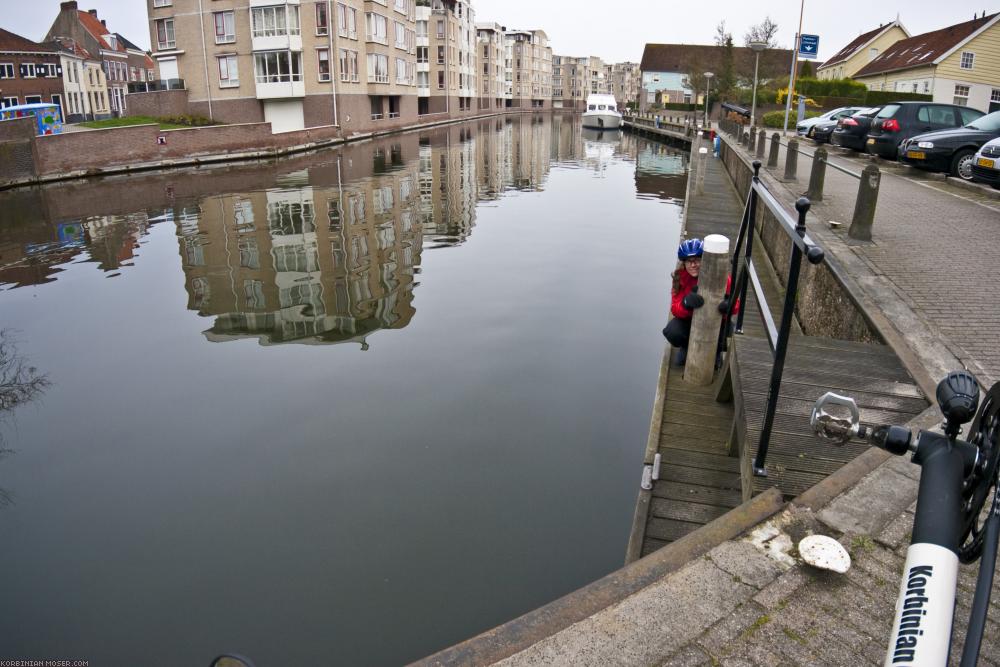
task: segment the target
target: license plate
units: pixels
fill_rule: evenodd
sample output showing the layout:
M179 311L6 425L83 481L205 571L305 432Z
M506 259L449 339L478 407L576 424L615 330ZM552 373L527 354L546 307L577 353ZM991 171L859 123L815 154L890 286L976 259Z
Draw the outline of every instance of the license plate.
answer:
M907 151L907 157L911 159L917 159L922 160L926 159L926 155L924 152L916 151Z
M995 168L995 160L991 159L983 158L978 158L977 165L981 167L991 168Z
M874 138L870 138L867 140L867 144L871 145L875 144L875 140Z

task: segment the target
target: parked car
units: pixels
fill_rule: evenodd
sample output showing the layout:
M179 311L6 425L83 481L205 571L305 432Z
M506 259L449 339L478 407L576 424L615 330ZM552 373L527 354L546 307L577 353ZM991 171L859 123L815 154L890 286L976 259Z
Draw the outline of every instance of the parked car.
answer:
M907 164L936 171L950 172L954 176L971 181L974 158L977 151L990 140L1000 137L1000 111L981 117L962 127L917 135L903 142L900 152L900 159Z
M802 136L813 138L813 131L816 126L821 124L828 125L834 124L839 119L848 117L861 110L863 107L840 107L813 118L805 119L796 126L797 133Z
M880 106L863 109L847 118L839 119L831 135L831 143L840 146L858 151L864 151L867 134L873 118L883 108Z
M890 160L897 160L902 142L918 134L940 130L961 127L983 116L983 112L971 108L948 104L941 104L918 101L904 101L886 104L873 120L869 130L865 147L868 152Z
M983 145L975 155L971 168L973 181L989 184L996 188L1000 188L1000 139L995 139Z
M832 133L837 126L837 121L833 121L815 125L809 129L809 135L817 144L829 143L831 140Z

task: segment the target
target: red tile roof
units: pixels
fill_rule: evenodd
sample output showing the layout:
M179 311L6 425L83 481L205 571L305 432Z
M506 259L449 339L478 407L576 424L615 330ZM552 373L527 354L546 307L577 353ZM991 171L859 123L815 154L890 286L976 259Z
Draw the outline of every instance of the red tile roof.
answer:
M103 49L110 51L115 51L124 52L125 48L121 44L117 44L117 48L112 48L110 43L103 37L111 32L93 15L86 11L78 10L77 14L81 25L97 39Z
M37 43L21 36L0 28L0 52L9 52L13 51L26 52L54 53L56 50L51 43Z
M886 25L881 25L877 28L863 34L859 36L835 54L822 65L825 67L845 61L852 56L861 48L870 41L874 39L883 32L888 30L894 26L899 25L898 22L892 22Z
M960 44L977 31L996 19L1000 14L994 14L898 41L856 73L853 77L858 78L894 71L930 65L949 51Z

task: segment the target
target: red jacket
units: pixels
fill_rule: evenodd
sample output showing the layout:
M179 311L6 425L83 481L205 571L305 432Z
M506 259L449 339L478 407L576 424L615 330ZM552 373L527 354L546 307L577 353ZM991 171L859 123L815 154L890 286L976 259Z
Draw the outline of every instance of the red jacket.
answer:
M675 317L683 319L690 319L694 312L686 308L682 304L683 299L691 292L693 287L698 284L698 278L692 276L687 270L682 267L678 272L679 289L672 296L671 312ZM733 309L734 316L739 312L740 304L738 298ZM731 275L727 279L726 291L728 292L731 287Z

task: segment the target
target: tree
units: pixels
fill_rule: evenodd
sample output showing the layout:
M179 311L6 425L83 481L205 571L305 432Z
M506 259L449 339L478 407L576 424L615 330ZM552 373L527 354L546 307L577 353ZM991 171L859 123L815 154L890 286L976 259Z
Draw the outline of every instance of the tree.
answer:
M722 52L721 65L715 81L715 88L717 95L720 99L726 99L732 92L736 84L736 76L734 60L734 47L731 35L727 35L726 41L722 47Z
M753 42L761 42L766 44L768 48L775 48L777 45L776 35L778 30L778 26L768 15L764 20L757 24L752 25L744 35L744 45L748 47Z
M723 20L716 26L716 33L714 39L714 44L720 47L725 46L727 42L732 42L732 34L726 31L725 19Z
M21 405L39 397L50 384L46 375L42 374L33 366L28 365L17 352L16 342L9 330L0 330L0 423L5 419L5 415ZM0 444L2 444L2 434L0 434Z
M812 64L809 60L804 61L799 74L800 78L812 78L814 75Z

